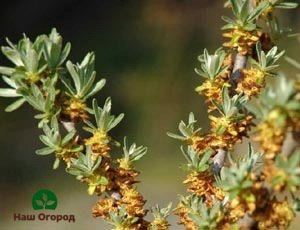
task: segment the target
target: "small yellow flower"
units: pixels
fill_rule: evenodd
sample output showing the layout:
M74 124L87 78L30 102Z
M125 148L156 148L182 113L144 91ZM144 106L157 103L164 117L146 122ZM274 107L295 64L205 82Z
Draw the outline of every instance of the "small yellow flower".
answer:
M120 206L125 205L126 207L127 213L131 216L138 216L142 217L146 215L147 212L143 209L143 207L146 201L144 200L142 195L137 191L133 188L124 188L126 189L122 189L121 192L122 198L119 203Z
M92 146L93 156L93 160L96 160L98 156L110 157L110 145L109 147L110 138L107 134L107 133L96 131L93 134L93 136L85 140L86 145L90 145Z
M201 86L196 89L200 95L203 95L207 97L206 101L205 102L209 105L209 109L208 112L210 112L216 109L216 108L212 103L212 101L217 101L215 102L220 103L221 101L222 88L225 86L226 87L230 87L230 84L228 83L228 79L226 80L221 77L217 77L214 81L210 80L209 79L203 82Z
M223 36L227 38L228 38L232 39L228 42L223 43L223 46L226 47L237 49L237 51L243 55L250 54L252 53L252 49L255 45L259 39L259 36L256 30L252 31L248 31L241 29L243 28L235 27L232 32L227 33L223 33Z
M41 76L36 73L28 72L24 73L26 74L26 80L27 80L31 83L35 83L39 81L40 79L41 81Z
M87 113L86 112L87 107L84 101L78 98L73 97L70 99L66 100L63 102L62 111L62 115L68 119L69 120L74 122L78 122L82 119L87 119L88 117Z
M187 208L186 208L181 204L179 204L174 213L180 217L180 222L179 220L178 224L186 226L185 227L185 229L190 230L198 230L198 228L194 223L192 219L188 216L190 212L191 211Z
M186 180L182 182L185 184L189 184L189 186L188 191L198 195L199 197L204 196L206 196L207 202L211 201L211 197L214 196L218 199L220 200L224 199L225 195L225 192L221 189L220 188L215 186L214 183L215 183L215 179L212 173L208 172L201 172L203 173L196 174L192 173L188 175Z
M165 219L160 218L156 218L151 222L151 226L155 227L154 226L158 229L156 230L168 230L170 225L169 224Z
M269 202L267 208L260 212L259 212L255 215L255 219L258 223L258 228L261 229L270 229L275 227L278 229L284 228L285 229L287 228L294 217L295 216L287 200L279 201L278 202L275 198Z
M110 211L117 212L118 210L116 202L113 198L101 198L93 208L92 212L94 217L110 218L110 214L109 213Z
M249 97L257 95L260 91L261 89L265 87L265 78L267 75L267 73L255 68L251 68L249 69L245 69L242 71L243 75L242 79L237 85L236 92L239 93L243 93Z

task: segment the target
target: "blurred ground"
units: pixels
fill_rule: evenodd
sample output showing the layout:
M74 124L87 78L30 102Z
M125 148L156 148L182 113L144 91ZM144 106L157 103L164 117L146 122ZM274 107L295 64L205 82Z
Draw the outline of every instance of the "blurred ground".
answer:
M186 173L177 167L185 161L179 149L180 143L166 136L167 131L176 131L178 122L182 119L186 120L190 111L195 112L200 126L207 130L208 120L203 99L194 92L194 88L199 85L201 78L195 74L193 69L197 66L197 57L206 46L210 52L222 45L223 40L219 29L223 24L219 16L230 13L223 9L223 1L201 0L119 0L101 1L57 0L47 1L30 0L26 1L11 1L1 4L0 25L0 44L5 45L5 36L16 42L25 33L32 38L41 33L49 33L52 27L56 27L65 40L72 43L70 59L77 62L89 51L95 51L98 77L106 77L107 85L97 98L103 103L106 97L111 96L113 101L113 113L125 112L126 116L121 125L112 132L118 141L127 135L129 140L148 146L149 152L136 166L141 171L139 189L148 201L147 208L157 203L164 207L171 201L176 205L178 193L184 194L185 188L181 183ZM55 171L51 170L53 158L37 156L33 152L43 145L38 140L39 131L33 118L34 112L25 106L16 112L9 114L4 112L4 108L9 104L9 100L0 98L0 117L1 121L0 134L1 157L0 164L0 229L10 230L67 229L110 229L101 221L91 217L91 207L97 201L97 197L89 197L86 193L86 188L61 169ZM59 203L56 213L75 214L77 223L13 222L13 213L32 214L31 198L36 191L45 188L54 191L58 197ZM283 23L299 29L300 19L299 9L280 15ZM294 48L297 43L293 40L284 39L280 45L294 57L299 57L299 49ZM170 219L173 225L170 229L183 229L175 225L177 218L172 215ZM0 65L9 64L1 55ZM291 73L291 69L284 64L285 70Z

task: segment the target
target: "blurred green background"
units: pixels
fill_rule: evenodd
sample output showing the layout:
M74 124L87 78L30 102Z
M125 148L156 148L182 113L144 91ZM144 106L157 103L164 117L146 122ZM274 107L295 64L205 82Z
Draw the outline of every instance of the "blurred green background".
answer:
M186 120L190 111L195 112L199 124L205 131L209 129L204 100L194 92L194 88L200 84L201 78L193 72L197 64L197 57L206 46L211 52L220 46L224 40L221 35L220 28L223 24L220 15L230 15L230 11L223 8L223 0L116 0L104 1L54 0L50 1L28 0L26 1L7 1L1 4L0 23L1 32L0 37L0 45L6 45L5 36L16 43L24 32L31 38L43 33L49 33L52 27L56 27L66 41L70 41L72 45L70 59L74 62L80 61L87 52L95 50L97 76L107 78L107 85L97 97L101 105L108 96L112 97L114 114L125 112L125 120L111 133L120 142L126 135L129 141L148 146L148 154L135 165L141 172L138 188L148 201L146 207L150 207L157 203L164 207L172 200L175 207L178 193L185 194L185 186L181 182L187 174L178 167L184 160L179 149L180 143L166 136L167 131L176 131L178 123L181 119ZM16 112L5 114L4 109L12 100L0 98L0 117L1 121L0 132L1 155L0 166L0 229L9 230L64 229L110 229L99 219L94 219L91 214L91 207L98 201L96 196L89 197L86 192L87 186L79 183L62 169L52 170L53 156L36 156L34 151L42 146L38 138L40 132L37 127L37 121L33 118L34 112L28 106L24 106ZM76 223L54 222L13 222L13 213L32 214L36 213L31 206L31 199L34 193L41 189L49 189L56 193L59 202L57 210L48 213L63 214L75 214ZM281 21L299 31L300 20L299 9L279 14ZM283 39L280 44L282 49L287 49L290 55L300 59L296 39ZM177 217L171 214L170 221L173 229L184 229L176 225ZM0 65L10 64L1 54ZM293 74L295 70L283 64L285 70ZM1 81L0 86L5 86Z

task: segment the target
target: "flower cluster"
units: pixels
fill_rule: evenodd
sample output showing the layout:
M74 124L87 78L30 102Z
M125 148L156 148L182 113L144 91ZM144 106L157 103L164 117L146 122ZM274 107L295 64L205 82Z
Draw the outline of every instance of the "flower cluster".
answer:
M271 71L279 66L275 64L278 60L284 53L284 51L277 53L278 49L275 45L271 50L269 50L266 54L262 49L261 43L259 41L256 45L256 52L258 61L251 59L252 65L250 69L244 69L242 72L242 81L238 82L236 92L239 93L243 93L249 97L254 96L260 93L260 89L265 87L266 82L265 81L266 77L272 75Z

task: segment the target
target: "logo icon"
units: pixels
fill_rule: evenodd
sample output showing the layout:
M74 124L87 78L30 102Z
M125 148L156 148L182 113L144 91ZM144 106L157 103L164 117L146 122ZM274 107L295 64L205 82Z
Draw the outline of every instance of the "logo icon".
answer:
M32 198L32 206L34 210L45 210L43 209L50 210L55 210L57 206L57 198L55 194L52 191L48 190L38 190L40 191L36 192Z

